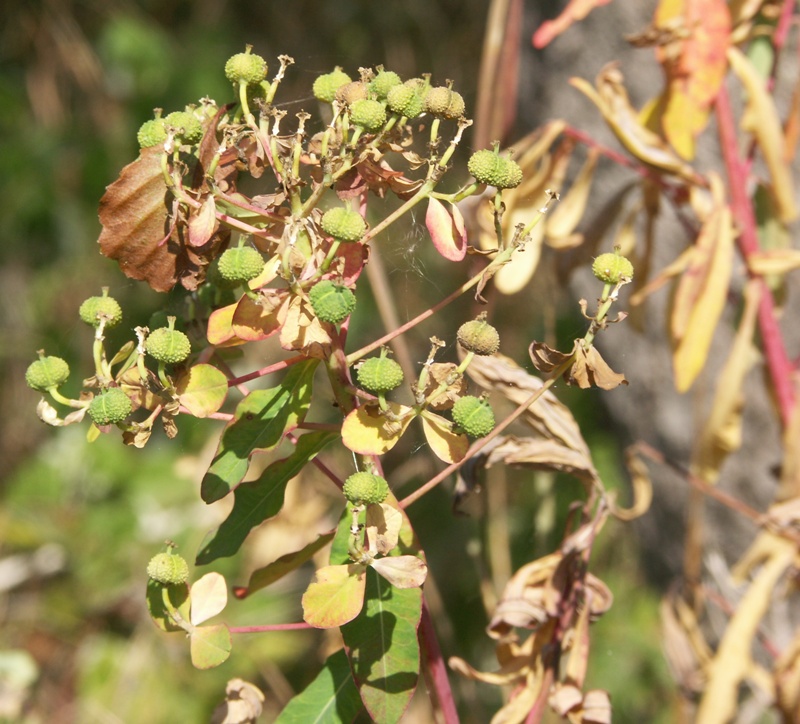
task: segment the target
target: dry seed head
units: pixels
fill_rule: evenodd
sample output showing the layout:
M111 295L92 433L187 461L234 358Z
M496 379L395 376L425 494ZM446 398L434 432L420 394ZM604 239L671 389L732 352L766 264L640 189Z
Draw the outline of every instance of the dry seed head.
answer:
M482 356L491 355L498 351L500 342L499 335L496 329L486 321L486 312L479 315L476 319L465 323L460 326L457 333L457 339L460 345L466 350Z

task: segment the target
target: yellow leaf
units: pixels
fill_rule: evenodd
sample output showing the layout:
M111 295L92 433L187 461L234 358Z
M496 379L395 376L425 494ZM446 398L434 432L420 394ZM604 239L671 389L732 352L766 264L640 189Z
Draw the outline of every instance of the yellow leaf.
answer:
M366 580L366 567L359 564L325 566L316 571L315 578L302 597L302 604L305 622L317 628L333 628L344 625L355 618L362 611Z
M623 76L615 64L609 64L602 69L596 81L597 91L586 80L572 77L569 82L595 103L612 131L627 150L642 162L692 182L697 178L692 168L683 162L669 147L662 138L642 125L637 112L631 105L623 83Z
M717 202L701 229L690 261L678 284L671 317L671 331L675 345L673 360L676 388L680 393L688 390L705 364L715 328L725 305L733 262L734 248L733 244L734 234L730 209L716 195ZM712 187L720 188L721 182L716 177L712 179Z
M800 268L800 250L790 249L772 249L759 251L750 254L747 259L748 268L753 274L762 275L782 275L794 270Z
M461 461L464 457L469 447L469 438L465 435L452 432L451 425L445 418L426 410L422 414L421 418L426 439L432 451L440 459L447 463L453 463Z
M731 46L728 50L728 58L732 68L743 84L747 93L747 105L742 120L742 128L754 135L763 155L771 177L773 190L780 218L785 223L791 222L798 216L790 164L783 156L785 140L776 106L761 77L747 58L737 49Z
M754 334L760 297L761 284L757 281L750 281L745 290L745 304L740 325L726 363L718 379L711 412L702 429L692 455L690 471L710 484L716 483L720 468L726 457L741 446L742 436L742 410L744 402L743 387L745 376L755 359L752 340Z
M795 543L768 532L762 532L761 541L767 545L769 553L747 591L739 602L726 628L718 649L707 670L708 678L695 720L704 724L724 724L732 720L736 712L739 686L752 667L751 649L754 637L769 606L773 590L785 572L795 560Z
M342 439L345 446L352 451L358 454L369 455L382 455L393 448L407 428L413 417L410 413L412 408L396 403L388 402L387 406L390 413L396 420L390 420L388 415L381 414L378 405L365 405L360 407L348 414L344 421L342 429Z

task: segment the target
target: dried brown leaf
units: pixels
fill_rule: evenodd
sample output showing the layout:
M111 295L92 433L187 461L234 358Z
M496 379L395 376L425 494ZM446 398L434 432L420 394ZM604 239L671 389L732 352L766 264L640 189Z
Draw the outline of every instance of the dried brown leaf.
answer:
M627 385L628 383L623 374L614 372L608 365L593 345L586 346L580 343L575 344L575 360L568 373L565 373L565 378L569 384L576 384L583 389L595 386L605 390L611 390L622 384Z
M330 337L314 313L309 302L296 295L289 302L288 306L281 307L281 318L285 313L285 318L280 319L280 343L283 348L289 350L301 350L310 357L326 358L330 348L331 341Z
M563 353L550 347L544 343L533 341L529 348L529 354L535 368L544 374L549 374L562 365L572 357L574 353Z

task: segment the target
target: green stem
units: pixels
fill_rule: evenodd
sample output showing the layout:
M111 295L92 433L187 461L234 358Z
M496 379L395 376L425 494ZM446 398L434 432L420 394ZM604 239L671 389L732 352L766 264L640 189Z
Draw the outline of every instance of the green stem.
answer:
M188 633L192 632L194 628L190 623L186 621L172 603L169 597L169 591L170 587L166 585L162 585L162 601L167 612L174 623Z
M54 387L47 389L47 391L53 399L63 405L78 409L85 407L86 404L78 400L71 399L64 396Z

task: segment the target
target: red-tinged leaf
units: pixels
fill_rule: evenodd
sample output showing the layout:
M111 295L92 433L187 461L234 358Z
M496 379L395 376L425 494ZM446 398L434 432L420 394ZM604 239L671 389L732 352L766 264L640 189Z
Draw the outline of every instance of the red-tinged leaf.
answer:
M321 450L339 436L330 432L309 432L300 437L292 454L269 465L256 480L240 484L235 488L233 508L221 525L205 538L196 558L196 565L207 564L219 558L232 556L238 551L252 529L280 512L283 506L286 487L290 480L296 477Z
M255 390L245 397L237 407L233 419L224 430L214 459L202 482L201 496L205 502L210 503L222 498L241 482L248 469L250 457L255 451L268 451L279 444L286 432L293 430L304 419L310 403L313 378L318 360L310 360L293 365L278 387L265 390Z
M390 421L387 416L381 413L378 405L365 405L354 410L345 417L342 429L342 441L346 447L357 454L370 455L380 455L384 454L394 447L404 433L413 417L410 413L411 408L396 403L388 402L388 408L395 416L400 417L400 421Z
M668 29L676 39L656 47L656 55L666 74L668 84L660 114L662 127L668 140L683 158L690 160L694 157L694 140L706 126L712 105L721 87L726 74L728 63L726 53L730 44L731 22L730 12L726 0L662 0L656 12L655 27ZM685 33L675 32L678 27L687 29Z
M187 240L189 245L193 247L201 247L209 241L219 226L216 216L216 210L214 196L210 194L203 200L199 209L193 209L188 221L188 231Z
M176 389L181 405L187 409L194 417L204 418L218 411L222 406L227 395L228 387L227 377L221 371L209 364L199 364L192 367L179 377L176 384Z
M313 722L320 724L349 724L355 720L358 713L363 707L358 691L355 685L345 651L339 650L328 658L323 668L314 680L299 694L290 701L275 721L275 724L306 724Z
M427 566L425 562L416 556L406 555L405 556L387 557L377 559L372 562L371 567L381 576L395 587L402 589L419 587L424 584L427 574Z
M164 595L168 596L170 604L187 623L189 619L190 609L189 589L187 584L165 586L150 579L147 584L146 601L149 613L155 625L162 630L168 632L174 632L184 630L182 626L178 625L170 614L164 602Z
M453 433L451 423L444 418L429 411L423 411L421 418L426 439L432 451L440 459L447 463L460 462L464 457L469 447L469 439L466 435Z
M191 585L190 589L191 609L190 622L196 627L222 612L227 604L227 585L223 576L215 571L205 575Z
M169 291L179 280L186 289L194 289L202 278L206 261L230 235L226 230L215 232L203 248L192 249L185 243L183 221L172 221L173 202L166 186L161 167L162 148L156 146L142 151L138 159L125 167L117 180L108 187L100 202L99 216L103 229L98 241L103 254L118 261L121 269L128 277L145 281L156 291Z
M232 648L232 644L230 632L224 624L212 626L195 628L190 637L190 652L192 663L196 668L204 670L218 666L223 663L229 658Z
M346 564L323 567L317 570L314 581L310 584L302 598L303 616L305 622L317 628L333 628L344 625L358 616L362 609L366 582L366 567L359 564Z
M313 555L330 543L334 537L335 530L320 536L299 551L282 556L266 566L252 573L247 587L234 587L234 594L237 598L242 599L253 593L266 587L295 570L311 559Z
M233 330L233 319L237 306L237 302L213 311L209 318L207 332L207 337L209 344L220 347L243 344L244 340L239 339L235 334Z
M535 48L540 49L545 47L556 37L569 28L572 24L585 18L593 9L608 4L612 0L572 0L556 19L544 22L536 31L532 41Z
M282 305L287 299L287 292L283 289L281 292L269 291L259 296L258 301L251 299L246 293L235 306L232 320L232 332L239 339L247 341L257 341L268 338L278 332L281 325L279 311Z
M451 261L461 261L466 254L467 239L463 219L455 206L451 207L459 214L457 219L451 216L445 207L438 199L430 197L426 217L426 225L436 250L445 258Z

